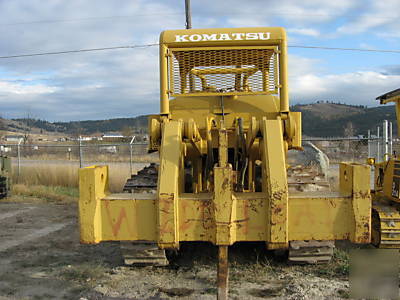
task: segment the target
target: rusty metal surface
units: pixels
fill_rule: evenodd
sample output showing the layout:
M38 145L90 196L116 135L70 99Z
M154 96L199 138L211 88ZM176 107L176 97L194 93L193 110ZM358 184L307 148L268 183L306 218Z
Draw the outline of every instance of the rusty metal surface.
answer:
M228 286L229 276L228 255L228 246L219 246L218 251L218 259L217 280L217 299L220 300L227 300L228 298L228 291L229 287Z

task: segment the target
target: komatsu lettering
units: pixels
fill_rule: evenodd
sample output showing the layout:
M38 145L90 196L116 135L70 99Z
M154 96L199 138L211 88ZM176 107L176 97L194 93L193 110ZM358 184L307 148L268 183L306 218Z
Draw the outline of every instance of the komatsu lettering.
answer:
M212 41L219 41L242 40L270 40L270 32L256 32L254 33L221 33L203 34L181 35L175 35L175 42L191 42Z

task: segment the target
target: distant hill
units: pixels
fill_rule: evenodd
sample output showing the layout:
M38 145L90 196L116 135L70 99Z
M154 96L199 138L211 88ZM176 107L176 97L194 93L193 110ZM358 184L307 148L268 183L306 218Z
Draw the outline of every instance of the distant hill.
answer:
M315 104L295 105L291 107L291 111L297 111L302 112L302 120L303 134L309 136L317 137L340 136L345 136L345 129L351 126L353 129L352 135L366 135L369 129L374 133L376 132L376 127L381 125L383 120L387 120L393 122L394 126L393 127L394 134L397 134L396 117L394 105L385 105L369 108L361 106L355 106L343 104L327 103L313 103Z
M346 117L364 112L365 108L364 106L355 106L337 103L317 102L318 103L291 106L293 111L297 109L305 114L318 115L321 119L328 120L336 119Z
M120 118L104 120L71 121L69 122L49 122L44 120L32 119L13 119L14 122L18 122L22 125L18 127L24 127L28 126L32 128L38 128L50 132L56 132L70 135L79 134L88 134L111 132L120 132L127 128L131 128L135 131L142 132L147 130L147 116L137 116L139 117L127 118Z
M302 119L303 135L307 136L320 137L355 135L366 135L368 130L372 130L374 134L377 126L382 124L382 121L386 119L396 124L395 106L391 105L385 105L369 108L362 106L356 106L337 103L317 102L319 103L296 105L292 106L290 110L302 112ZM129 118L120 118L104 120L70 121L72 122L50 122L42 120L30 119L3 120L2 125L4 129L8 128L9 131L22 132L28 128L32 128L33 131L38 132L59 133L67 135L103 133L108 132L122 132L128 128L136 133L142 133L147 132L147 116L140 116ZM397 134L397 126L393 126L394 133Z

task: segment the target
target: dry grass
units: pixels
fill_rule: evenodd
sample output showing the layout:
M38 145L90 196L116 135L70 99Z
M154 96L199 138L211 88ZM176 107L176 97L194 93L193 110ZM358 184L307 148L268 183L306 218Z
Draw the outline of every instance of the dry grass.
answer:
M14 164L13 169L13 183L29 185L59 186L68 187L78 187L78 169L76 166L72 165L52 164L43 162L44 163L33 163L25 166L21 166L20 171L20 175L18 176L17 168Z
M16 165L14 163L13 178L13 184L22 184L28 186L44 186L55 187L78 188L78 172L79 166L77 163L63 162L48 162L45 161L41 162L33 162L21 166L20 173L18 177ZM111 192L117 192L122 191L123 186L128 178L130 177L130 168L129 163L109 163L109 187ZM144 166L142 164L133 164L133 173L135 173Z
M115 155L103 154L89 154L91 155L86 155L86 157L84 157L85 161L90 162L128 162L129 164L130 159L129 155L121 155L113 154ZM132 157L132 161L136 163L145 163L158 162L159 160L159 154L157 153L150 153L152 154L148 154L134 155Z
M28 197L30 201L37 199L37 202L59 202L68 203L77 202L79 193L77 188L65 187L55 186L57 187L52 187L40 185L32 185L28 186L23 184L14 184L12 187L12 201L20 201L24 202Z
M71 162L79 162L79 157L75 154L68 155L68 153L61 152L59 153L35 153L30 155L26 155L22 154L24 159L37 160L58 161L63 160ZM94 153L87 154L83 153L83 160L85 163L96 162L130 162L130 158L129 154L92 154ZM147 154L133 155L132 157L132 161L138 163L143 163L158 162L159 158L157 153Z

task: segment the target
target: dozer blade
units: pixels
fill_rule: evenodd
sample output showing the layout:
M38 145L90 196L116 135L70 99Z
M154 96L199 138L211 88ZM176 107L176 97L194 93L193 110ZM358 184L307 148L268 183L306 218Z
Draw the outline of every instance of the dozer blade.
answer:
M298 264L309 264L326 263L330 261L333 255L334 243L333 241L319 241L311 240L309 241L294 241L290 242L289 251L289 261Z
M121 250L124 260L125 265L136 266L165 266L169 264L165 254L165 250L159 249L156 243L141 241L137 241L135 242L121 242Z

